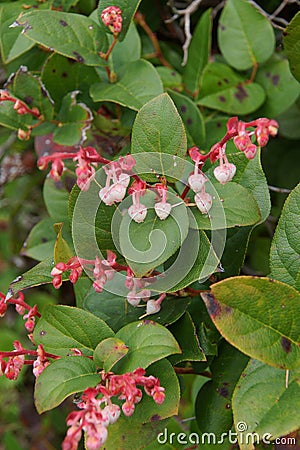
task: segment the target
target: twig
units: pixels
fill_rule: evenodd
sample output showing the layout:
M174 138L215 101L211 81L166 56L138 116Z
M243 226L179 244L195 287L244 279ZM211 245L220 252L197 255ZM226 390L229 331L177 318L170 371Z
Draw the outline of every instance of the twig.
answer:
M186 8L180 10L171 5L174 15L169 19L164 22L170 23L177 19L178 17L183 16L184 22L185 41L182 47L183 51L183 57L182 66L186 65L188 57L188 50L192 37L190 29L190 17L198 8L202 0L193 0L191 4Z
M154 48L155 52L155 56L159 59L162 65L166 67L172 68L171 64L165 59L160 48L160 46L157 38L146 22L144 17L141 13L137 12L135 16L135 20L143 29L146 33L150 39Z
M10 148L13 143L15 142L16 138L16 133L14 132L12 132L8 138L0 147L0 158L1 158L3 154L4 154L6 150Z
M274 192L286 194L288 194L292 191L289 189L276 187L274 186L268 185L269 190Z

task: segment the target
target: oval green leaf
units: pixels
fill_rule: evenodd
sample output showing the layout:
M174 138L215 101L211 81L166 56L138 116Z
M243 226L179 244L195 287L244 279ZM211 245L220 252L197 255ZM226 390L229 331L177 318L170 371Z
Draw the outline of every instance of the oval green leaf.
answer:
M96 367L95 363L86 357L73 356L58 359L45 368L37 380L34 393L35 405L39 414L54 408L60 404L69 396L78 392L80 392L89 387L95 386L100 380L99 374L96 374Z
M117 82L114 83L104 82L93 84L90 89L90 95L95 102L104 101L113 102L137 111L146 103L150 100L163 92L161 80L152 64L147 61L140 59L141 60L130 62L125 64L119 69ZM136 76L137 72L140 76Z
M77 308L62 305L54 306L52 305L45 309L42 317L38 322L34 331L34 339L37 344L42 344L46 351L56 354L63 355L68 355L71 348L78 348L86 354L91 355L98 344L105 339L114 336L114 333L103 320L84 310Z
M19 23L24 27L23 35L29 39L49 49L86 65L91 66L98 66L105 65L106 61L99 56L98 52L105 52L107 48L107 39L104 31L91 19L79 14L67 13L56 11L34 11L23 15Z
M232 405L235 425L241 422L246 423L247 427L246 433L257 433L261 438L265 435L269 435L269 440L274 441L277 437L285 436L300 427L300 390L299 379L300 373L299 369L290 372L288 376L288 385L285 371L266 365L258 360L250 360L235 388ZM244 433L240 433L240 437L244 438ZM251 405L251 407L245 407L245 405Z
M267 364L283 369L293 369L300 366L300 294L294 289L286 284L266 278L259 278L242 276L228 279L212 285L212 294L201 294L212 320L220 332L228 341L242 352Z
M296 224L300 215L300 183L290 194L285 203L275 233L271 246L270 257L271 276L278 280L287 283L300 291L300 260L299 256L300 252L300 238L299 229Z
M255 6L246 0L228 0L222 12L219 23L218 34L218 41L220 49L224 57L231 66L239 70L245 70L250 68L258 63L262 63L268 59L273 53L275 45L275 35L271 24L267 18L263 16Z
M127 325L121 329L116 333L116 338L122 340L129 349L128 353L118 362L113 366L112 370L117 373L123 373L135 370L138 367L146 368L151 364L164 358L172 354L181 353L181 349L173 336L169 330L163 326L155 322L148 320L143 320L145 321L134 322Z
M298 12L284 31L283 34L283 42L285 54L286 54L289 61L291 71L295 78L300 82L300 12Z

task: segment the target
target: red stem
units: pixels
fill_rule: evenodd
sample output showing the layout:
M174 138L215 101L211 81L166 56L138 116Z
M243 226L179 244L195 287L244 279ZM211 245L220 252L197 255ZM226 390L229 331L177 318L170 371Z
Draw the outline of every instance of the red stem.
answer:
M32 307L23 301L20 300L10 299L6 303L18 305L25 308L25 309L30 310L32 309ZM41 317L41 314L37 311L35 315L37 317Z

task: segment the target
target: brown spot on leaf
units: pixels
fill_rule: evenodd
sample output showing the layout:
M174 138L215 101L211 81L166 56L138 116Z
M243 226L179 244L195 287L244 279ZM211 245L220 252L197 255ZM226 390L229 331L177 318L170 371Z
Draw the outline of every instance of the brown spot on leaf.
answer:
M40 331L39 335L40 333L40 336L42 336L46 335L46 331L42 330L44 331Z
M222 396L225 398L227 398L229 394L229 393L228 389L224 386L220 388L217 388L217 392Z
M62 75L63 78L67 78L68 76L69 75L65 72L63 72Z
M158 414L154 414L156 415L153 415L150 419L151 422L155 421L159 421L161 418Z
M218 99L222 102L226 102L226 98L223 96L219 96Z
M225 406L226 409L230 409L231 407L231 406L228 402Z
M65 20L60 20L59 23L64 27L68 26L67 22L63 21Z
M25 104L26 103L29 105L33 104L33 97L29 96L28 96L24 97Z
M183 113L184 113L188 110L187 109L185 105L181 105L180 107L180 111Z
M237 90L234 95L237 99L238 101L243 102L244 100L244 99L248 97L248 93L247 92L242 85L238 85Z
M280 78L280 76L278 75L273 75L271 79L273 85L276 86L278 85Z
M84 63L84 59L78 52L74 51L73 52L74 56L75 56L77 61L81 63Z
M187 121L187 125L191 125L193 122L194 121L190 118L188 118Z
M221 306L219 303L211 293L202 293L201 296L205 303L208 311L210 315L213 319L220 315L221 311Z
M292 349L292 344L291 346L292 342L288 339L289 338L283 337L281 339L281 345L284 352L289 353L290 353Z

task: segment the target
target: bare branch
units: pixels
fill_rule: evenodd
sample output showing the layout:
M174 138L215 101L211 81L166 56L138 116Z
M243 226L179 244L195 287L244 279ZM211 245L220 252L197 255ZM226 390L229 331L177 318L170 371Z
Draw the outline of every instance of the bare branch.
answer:
M185 41L183 45L183 57L182 66L186 65L188 56L188 50L192 37L190 29L190 18L193 13L197 10L202 0L193 0L187 8L183 9L178 9L174 6L174 2L172 1L169 2L169 6L171 6L173 12L173 16L165 21L167 24L172 22L181 16L183 17L184 23Z
M291 190L289 189L276 187L274 186L268 185L269 190L274 192L287 194L291 192Z

